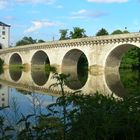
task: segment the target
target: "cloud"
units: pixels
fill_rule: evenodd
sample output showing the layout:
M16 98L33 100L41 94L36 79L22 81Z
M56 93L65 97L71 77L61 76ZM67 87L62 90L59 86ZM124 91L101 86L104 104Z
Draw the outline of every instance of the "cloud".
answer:
M73 15L79 15L84 14L88 12L86 9L82 9L76 12L72 12Z
M3 19L9 20L13 20L15 18L12 16L6 16L2 18L5 18Z
M0 0L0 10L5 8L8 4L9 3L5 0Z
M74 19L82 19L86 18L86 16L89 11L85 9L81 9L81 10L70 13L73 15L69 18Z
M56 8L61 9L64 7L61 5L57 5Z
M30 3L34 4L43 3L48 4L52 4L56 1L54 0L15 0L16 2L21 3Z
M97 17L107 16L109 14L104 12L99 11L97 12L90 13L86 16L90 17L94 17L99 18Z
M77 16L71 16L70 19L83 19L87 17L83 16L79 16L75 15Z
M82 9L76 12L72 12L72 16L69 18L74 19L81 19L90 18L94 18L95 17L96 18L101 17L107 15L107 13L99 11L92 11L84 9Z
M128 0L88 0L88 2L103 3L121 3L128 2Z
M33 21L32 24L34 24L23 32L27 33L34 32L39 30L45 27L51 27L58 26L58 23L47 21L49 20L46 20L42 21Z
M38 3L42 4L40 3L45 4L54 4L56 0L0 0L0 10L3 10L1 9L8 8L6 7L10 5L11 4L23 3L22 4L28 3L29 5L29 3L32 4L40 4Z

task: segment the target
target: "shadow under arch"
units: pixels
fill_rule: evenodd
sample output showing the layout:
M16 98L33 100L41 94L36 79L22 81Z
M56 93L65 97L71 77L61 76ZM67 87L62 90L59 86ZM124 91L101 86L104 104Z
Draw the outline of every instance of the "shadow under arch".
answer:
M50 61L48 56L44 51L40 50L36 52L35 53L32 57L31 62L32 67L33 66L37 65L35 66L40 65L44 65L45 67L46 64L50 65Z
M12 70L14 69L9 69L9 74L11 79L16 82L19 81L22 76L22 72L23 74L22 69Z
M18 65L22 64L22 60L20 55L17 53L13 53L15 54L12 54L10 58L9 65Z
M117 46L111 51L107 57L105 65L105 79L108 87L112 92L113 93L114 93L120 97L124 97L129 96L127 89L126 90L122 83L120 77L119 69L123 55L129 51L130 49L138 47L139 49L139 47L132 44L123 44L118 46Z
M68 81L66 85L71 89L76 90L82 88L85 84L87 80L88 76L88 61L86 56L81 50L77 49L73 49L69 51L65 54L65 55L62 61L62 73L67 74L71 75L70 76L68 79Z
M40 70L32 69L31 74L32 79L35 84L39 86L41 86L45 85L49 78L50 73L49 73L44 70Z
M40 50L36 52L33 56L31 62L31 75L32 79L36 85L41 86L43 86L48 81L50 73L50 71L48 71L46 65L49 66L50 66L50 61L48 56L44 51Z
M3 48L1 42L0 45L0 49L2 49Z

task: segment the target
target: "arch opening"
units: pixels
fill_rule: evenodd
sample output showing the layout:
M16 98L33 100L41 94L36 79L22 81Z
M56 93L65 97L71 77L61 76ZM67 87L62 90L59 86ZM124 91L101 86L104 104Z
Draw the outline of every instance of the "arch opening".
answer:
M22 74L22 70L20 69L15 69L17 70L11 69L9 69L9 73L12 80L16 82L19 81L20 77L21 79Z
M110 71L115 70L119 70L119 69L123 55L131 49L137 47L131 44L124 44L122 45L121 45L112 50L108 56L106 60L105 68L106 72L108 70L112 70Z
M43 86L48 81L50 73L50 71L48 71L48 67L50 66L50 61L48 56L44 51L40 50L41 51L37 51L33 56L31 62L32 67L31 68L31 75L34 82L36 84L39 86Z
M50 64L49 57L48 56L44 51L40 50L41 51L37 51L33 56L31 61L31 65L34 66L39 66L37 65L42 66L40 65L44 66L48 64L49 66Z
M0 49L2 49L2 44L0 42Z
M22 60L20 55L18 53L14 53L11 57L9 63L9 65L21 65L22 64Z
M36 85L41 86L45 85L49 78L49 74L51 73L49 73L44 70L37 70L33 69L31 72L32 79Z
M111 91L120 97L128 96L130 95L130 91L128 87L127 88L129 82L128 81L128 77L130 77L130 75L129 74L133 75L132 74L132 69L133 71L136 66L136 68L140 66L140 65L137 65L134 59L136 59L136 55L135 57L132 57L131 53L136 52L138 52L134 50L136 49L140 49L139 47L131 44L125 44L118 46L114 49L111 51L106 60L105 69L105 78L107 85ZM131 83L134 83L134 79L132 80L131 78ZM128 73L127 74L128 70L130 73ZM140 57L138 58L139 60L140 58ZM127 63L128 61L128 65Z
M73 50L68 51L65 55L62 62L62 73L67 74L69 74L70 75L68 79L68 82L66 83L69 88L76 90L82 88L85 84L87 80L88 76L88 61L86 56L81 50L75 49L71 49Z

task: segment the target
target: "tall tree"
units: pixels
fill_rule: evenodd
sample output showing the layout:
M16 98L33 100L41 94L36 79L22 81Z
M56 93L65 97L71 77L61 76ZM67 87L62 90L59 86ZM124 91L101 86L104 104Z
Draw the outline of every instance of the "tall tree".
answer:
M69 38L67 34L68 34L68 29L63 29L59 30L60 35L60 39L58 40L65 40Z
M16 46L26 45L30 44L41 43L46 41L34 39L31 37L24 37L16 43Z
M80 38L87 37L86 33L85 35L85 30L83 28L75 27L74 26L73 31L70 32L70 38L75 39L76 38Z
M97 36L109 35L108 31L106 29L102 28L96 33L96 37Z

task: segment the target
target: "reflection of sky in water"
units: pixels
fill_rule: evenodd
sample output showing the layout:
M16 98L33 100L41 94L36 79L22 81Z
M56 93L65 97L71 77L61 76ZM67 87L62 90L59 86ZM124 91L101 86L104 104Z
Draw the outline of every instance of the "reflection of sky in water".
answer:
M14 103L18 109L20 114L23 113L25 116L25 114L29 114L33 113L34 106L33 108L34 105L36 109L38 111L40 111L40 108L43 113L46 109L45 109L47 106L48 105L52 103L55 102L56 98L57 97L48 96L50 95L40 94L34 93L28 94L26 95L21 93L15 89L14 88L10 88L9 91L9 107L11 108L7 108L7 112L9 113L10 112L14 109Z

